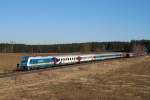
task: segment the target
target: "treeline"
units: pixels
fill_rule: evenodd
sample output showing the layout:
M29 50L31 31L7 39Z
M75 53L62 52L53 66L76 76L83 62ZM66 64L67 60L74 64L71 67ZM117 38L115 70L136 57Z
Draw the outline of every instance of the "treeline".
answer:
M122 52L135 52L139 50L139 49L144 51L150 53L150 40L133 40L129 42L118 42L120 41L112 42L95 42L81 43L63 44L45 45L29 45L23 44L5 43L0 43L0 53L64 53L81 52L117 52L115 51Z

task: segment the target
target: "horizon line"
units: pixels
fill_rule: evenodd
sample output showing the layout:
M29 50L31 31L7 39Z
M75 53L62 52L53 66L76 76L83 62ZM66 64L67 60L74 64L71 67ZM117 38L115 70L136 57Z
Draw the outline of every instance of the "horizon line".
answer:
M19 42L12 41L6 42L0 42L0 44L18 44L31 45L53 45L66 44L74 44L87 43L94 43L99 42L97 43L110 42L125 42L138 41L150 41L150 39L134 39L130 40L125 40L127 41L123 40L122 41L120 40L116 40L102 41L90 41L76 42L70 42L66 43L68 42L60 43L29 43L25 42L27 43Z

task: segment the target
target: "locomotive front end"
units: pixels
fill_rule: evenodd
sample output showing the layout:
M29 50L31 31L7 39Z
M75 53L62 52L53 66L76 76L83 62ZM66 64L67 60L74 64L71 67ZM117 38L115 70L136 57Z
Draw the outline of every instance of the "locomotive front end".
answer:
M17 70L29 70L28 65L28 60L30 56L25 56L21 58L21 62L18 64L17 65Z

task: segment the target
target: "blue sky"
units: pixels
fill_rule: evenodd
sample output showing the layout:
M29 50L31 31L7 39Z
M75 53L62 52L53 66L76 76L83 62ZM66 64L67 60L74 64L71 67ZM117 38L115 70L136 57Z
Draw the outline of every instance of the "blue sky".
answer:
M47 43L45 44L62 43L82 42L99 41L128 41L132 39L150 39L150 0L0 0L0 42L6 42L13 41L19 43L38 44L42 44Z

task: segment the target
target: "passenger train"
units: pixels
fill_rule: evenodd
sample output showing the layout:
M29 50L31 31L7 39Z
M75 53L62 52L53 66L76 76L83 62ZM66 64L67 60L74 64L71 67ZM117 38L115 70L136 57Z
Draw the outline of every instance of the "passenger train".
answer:
M72 64L85 62L94 61L103 60L117 58L121 58L126 56L125 53L115 52L117 53L112 53L96 54L87 54L71 55L63 55L49 56L41 57L43 56L38 56L34 57L30 56L26 56L22 57L21 61L18 65L17 63L17 69L22 71L25 70L29 70L41 68L48 68L57 66L62 65Z

